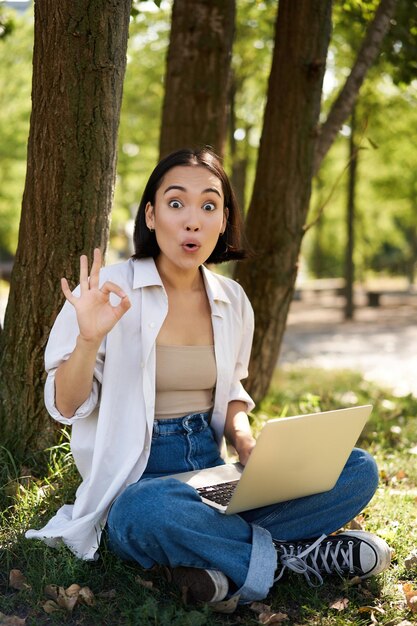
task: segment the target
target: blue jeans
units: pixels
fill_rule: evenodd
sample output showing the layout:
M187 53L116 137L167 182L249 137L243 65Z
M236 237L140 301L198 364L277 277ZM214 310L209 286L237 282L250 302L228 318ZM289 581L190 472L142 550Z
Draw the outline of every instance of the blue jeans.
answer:
M334 532L357 515L371 499L377 487L378 475L376 464L369 454L359 448L353 450L335 487L327 492L227 516L203 503L194 488L175 479L157 480L158 476L223 464L208 419L208 414L193 414L183 418L163 420L155 423L150 458L145 472L138 482L129 486L113 503L108 517L107 526L110 549L123 559L137 561L144 569L159 564L171 567L182 566L220 570L233 582L241 603L264 599L273 583L278 558L271 539L292 540L316 537Z

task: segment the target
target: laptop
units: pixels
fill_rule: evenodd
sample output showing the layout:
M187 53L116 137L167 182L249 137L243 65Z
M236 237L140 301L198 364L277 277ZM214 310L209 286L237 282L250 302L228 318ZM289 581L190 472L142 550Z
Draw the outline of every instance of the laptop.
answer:
M351 452L372 410L372 405L366 405L323 412L273 419L266 422L258 437L256 444L245 467L237 463L221 465L217 467L165 476L160 479L175 478L190 485L196 489L205 503L228 515L268 505L327 491L334 487Z

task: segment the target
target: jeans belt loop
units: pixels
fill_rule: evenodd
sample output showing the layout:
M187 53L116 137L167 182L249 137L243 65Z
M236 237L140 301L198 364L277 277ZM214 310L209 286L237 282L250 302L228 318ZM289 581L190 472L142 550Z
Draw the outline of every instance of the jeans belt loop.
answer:
M155 437L159 436L159 425L157 420L154 420L153 425L153 437Z
M192 432L201 432L208 424L208 423L204 415L200 413L189 415L183 418L182 423L184 430L189 433ZM189 425L191 421L192 425Z
M183 428L187 433L192 432L192 429L189 424L190 418L190 416L185 416L182 421L182 424Z

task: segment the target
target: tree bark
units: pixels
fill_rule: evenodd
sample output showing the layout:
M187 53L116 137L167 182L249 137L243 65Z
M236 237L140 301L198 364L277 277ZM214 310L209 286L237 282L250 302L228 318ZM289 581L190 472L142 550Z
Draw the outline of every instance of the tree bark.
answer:
M314 150L325 64L331 29L331 0L304 0L295 3L291 0L279 0L275 45L268 89L268 95L253 193L246 222L248 239L257 254L256 258L238 265L235 276L244 287L254 307L256 326L247 388L257 402L266 394L276 364L289 308L293 296L298 259L311 192Z
M212 146L218 154L223 155L226 133L228 96L230 77L230 69L235 17L235 0L174 0L169 50L167 58L167 64L160 144L160 153L161 157L177 149L188 147Z
M12 276L10 294L0 346L0 441L18 456L41 448L53 439L51 420L47 419L43 401L43 352L52 325L63 300L58 279L65 275L75 285L78 281L79 254L84 253L91 255L94 247L106 248L115 177L117 135L125 67L131 0L111 1L85 0L36 0L32 95L33 104L28 145L28 160L17 251Z
M384 38L388 31L399 0L381 0L374 17L368 28L354 65L347 79L333 105L326 120L322 125L316 146L314 162L314 175L318 172L321 163L334 141L338 132L351 113L360 89L368 71L375 61L379 53Z
M232 71L231 83L229 91L229 123L228 128L230 152L231 168L232 169L230 179L243 217L244 216L245 204L246 172L247 174L247 160L246 156L242 157L238 152L237 146L237 142L235 138L236 124L235 99L236 93L236 80Z
M356 123L355 108L354 106L351 117L351 131L349 139L349 163L348 174L346 226L347 238L345 265L345 284L346 286L345 319L351 320L354 316L354 277L355 271L354 261L355 233L355 196L357 176L358 153L358 149L356 145Z

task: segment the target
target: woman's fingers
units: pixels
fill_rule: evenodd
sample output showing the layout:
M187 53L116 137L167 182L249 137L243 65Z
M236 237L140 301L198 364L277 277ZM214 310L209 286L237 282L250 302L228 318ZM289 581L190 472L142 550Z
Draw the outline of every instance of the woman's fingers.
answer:
M124 291L116 284L110 281L106 281L101 287L100 290L103 294L108 295L111 293L113 293L118 296L122 299L126 297L126 295Z
M119 297L120 301L118 305L113 307L114 311L119 319L129 309L131 305L130 301L128 297L122 289L116 284L110 281L106 281L101 287L100 290L103 294L108 295L112 293Z
M98 288L99 284L99 275L101 267L102 261L101 252L99 248L94 248L93 262L90 275L89 284L90 288Z
M90 278L88 272L88 258L85 254L80 256L80 287L81 293L87 292L89 288L98 288L99 284L99 275L101 267L102 261L101 252L99 248L95 248L93 256L93 265L92 263Z
M86 255L81 255L80 258L80 284L81 294L89 289L88 272L88 259Z
M127 295L125 295L121 300L119 304L115 307L114 308L116 313L119 318L120 319L127 311L131 307L131 303Z
M68 282L66 278L61 278L61 288L64 295L67 300L73 305L76 299L72 293L72 291L70 290Z
M90 279L88 277L88 259L84 254L80 258L80 284L81 290L80 297L75 297L70 288L66 278L61 278L61 289L66 299L77 308L84 299L82 295L87 296L87 292L91 293L95 292L94 300L96 301L96 306L101 300L101 305L110 306L112 307L116 315L119 320L131 306L130 300L122 288L118 285L108 280L98 289L99 277L99 272L101 265L101 254L99 249L95 249L94 254L94 259ZM110 293L120 298L120 302L114 307L109 301ZM96 299L97 295L105 296L106 302L101 299ZM92 301L87 298L87 302L90 301L91 306L95 306Z

